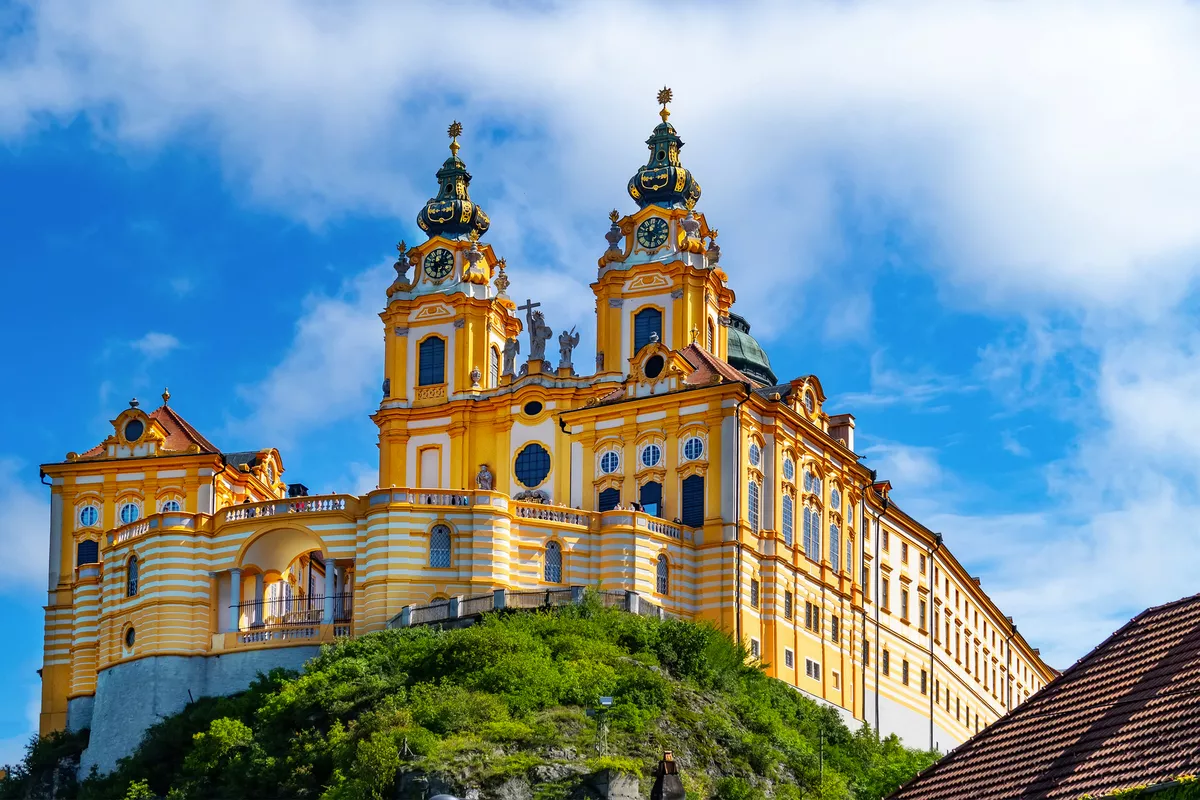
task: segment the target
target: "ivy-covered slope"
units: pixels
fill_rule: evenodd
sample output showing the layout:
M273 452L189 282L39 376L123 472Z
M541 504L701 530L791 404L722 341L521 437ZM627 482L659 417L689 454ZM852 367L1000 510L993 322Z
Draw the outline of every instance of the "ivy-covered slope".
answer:
M477 788L483 796L558 798L580 796L588 774L609 768L648 777L663 751L674 751L690 799L751 800L755 798L880 798L934 760L936 754L907 750L894 737L881 741L865 729L851 734L833 710L821 707L746 662L746 651L713 627L680 621L659 621L605 609L590 600L581 606L537 613L500 612L471 627L455 630L414 629L379 633L329 646L298 675L279 672L261 678L246 692L230 698L204 698L150 730L138 751L109 776L88 778L76 788L53 770L78 744L78 737L54 737L34 745L26 761L0 783L0 798L49 796L88 798L165 797L178 798L241 797L368 798L420 797L434 789L463 794ZM595 717L587 714L603 695L614 697L603 738Z

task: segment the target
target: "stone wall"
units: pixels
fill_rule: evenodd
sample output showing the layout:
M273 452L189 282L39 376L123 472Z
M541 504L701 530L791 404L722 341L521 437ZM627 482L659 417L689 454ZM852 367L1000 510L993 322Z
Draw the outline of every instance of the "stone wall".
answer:
M157 656L123 662L98 673L95 698L72 699L68 712L71 730L91 727L90 744L81 757L80 774L85 777L94 765L102 775L115 768L118 759L129 754L137 747L148 728L165 717L178 712L191 700L206 696L222 696L245 690L258 675L277 667L300 670L304 663L320 651L317 645L228 652L209 656Z

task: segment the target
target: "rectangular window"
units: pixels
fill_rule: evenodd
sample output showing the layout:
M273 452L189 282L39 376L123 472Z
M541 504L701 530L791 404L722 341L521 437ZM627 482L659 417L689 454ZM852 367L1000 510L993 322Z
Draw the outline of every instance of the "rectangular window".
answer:
M933 631L935 639L935 643L940 643L939 612L935 605L933 616Z
M926 630L926 621L927 607L925 599L920 599L918 609L918 627L922 630Z
M928 675L927 670L923 669L922 668L920 678L920 691L922 695L927 695L927 689Z
M864 668L870 666L870 644L867 640L863 642L862 657Z
M889 535L887 529L881 527L881 538L882 548L885 552L889 550Z
M870 595L869 568L865 563L861 569L861 582L863 587L864 599L870 601Z
M956 630L955 633L955 655L956 661L961 662L961 632Z
M760 644L758 639L752 638L750 640L750 653L753 658L758 659L760 656Z
M907 589L902 588L900 592L900 613L901 617L904 621L908 621L909 617L908 613L909 605L909 593Z
M431 335L419 343L418 350L418 386L440 385L445 382L445 340L435 335Z
M904 685L908 685L909 681L909 663L905 658L902 662L902 675L901 680Z
M750 603L753 608L759 608L759 584L758 580L752 578L750 582Z
M950 630L950 621L947 619L945 623L945 646L947 654L951 653L950 652L951 641Z
M882 660L881 664L883 675L890 675L890 655L888 650L885 648L882 652Z
M959 698L955 698L955 707L956 721L961 721L961 706Z
M940 704L940 681L935 680L934 687L934 699L936 703Z
M419 467L419 488L440 488L440 447L429 447L420 449L418 453Z
M821 664L810 659L806 659L806 676L814 680L821 680Z
M787 668L794 668L794 651L790 649L785 648L784 656L785 666Z
M835 671L831 673L833 687L835 690L840 688L840 676L838 672Z
M831 641L836 643L840 641L839 619L837 615L831 615Z
M922 553L919 557L919 571L922 575L926 574L926 556Z
M902 541L901 546L901 560L903 564L908 565L908 544Z
M889 581L887 578L883 578L881 582L881 608L886 611L889 610Z
M703 525L705 510L704 502L705 480L702 475L692 475L683 479L681 486L681 509L680 522L690 527L699 527Z
M793 617L793 596L791 591L785 591L784 600L784 612L785 618L790 619Z

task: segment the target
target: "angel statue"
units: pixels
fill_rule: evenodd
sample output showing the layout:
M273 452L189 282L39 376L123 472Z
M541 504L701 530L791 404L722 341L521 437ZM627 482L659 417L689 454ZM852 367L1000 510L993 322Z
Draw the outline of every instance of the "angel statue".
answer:
M576 332L574 325L570 332L565 331L561 332L558 338L560 353L559 369L574 367L571 358L573 349L579 344L580 338L580 334Z

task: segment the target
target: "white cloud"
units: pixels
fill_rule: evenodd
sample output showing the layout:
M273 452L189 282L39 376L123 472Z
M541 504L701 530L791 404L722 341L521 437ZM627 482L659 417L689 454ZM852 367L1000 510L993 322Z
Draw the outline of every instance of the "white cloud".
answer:
M925 492L940 486L946 475L937 458L936 448L907 445L893 442L881 442L862 449L861 454L868 459L868 465L877 471L879 479L891 481L894 487L909 492Z
M160 332L149 332L140 338L130 343L130 347L143 355L147 361L154 361L165 357L181 346L181 342L173 335Z
M942 375L929 369L894 360L885 351L876 351L870 359L870 391L845 393L836 396L836 402L840 407L873 406L903 406L933 410L940 409L934 402L944 400L947 395L975 392L978 387L958 377Z
M0 561L0 594L13 593L26 593L33 590L45 591L49 554L49 489L38 485L36 467L28 466L13 458L0 455L0 507L5 511L0 517L0 549L5 555Z
M41 707L41 689L40 682L25 683L22 687L25 699L25 732L0 739L0 766L14 765L22 761L25 755L26 748L31 739L38 731ZM10 696L18 694L13 687L9 687ZM36 667L30 666L31 671Z
M249 406L249 414L230 423L231 435L257 446L284 447L298 438L308 426L317 427L358 415L379 397L382 376L384 332L378 316L386 299L385 290L395 276L389 266L380 265L345 281L334 296L313 295L306 299L293 339L281 360L259 383L238 388L238 393Z
M1003 450L1015 456L1022 457L1028 457L1031 455L1030 450L1019 441L1015 432L1010 430L1003 430L1001 433L1001 446Z

